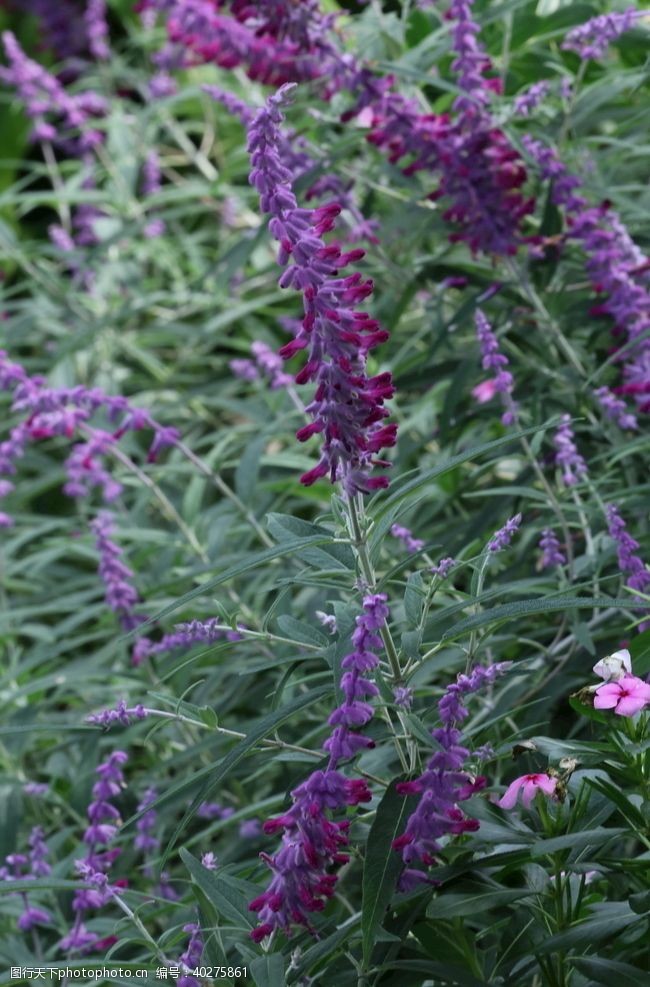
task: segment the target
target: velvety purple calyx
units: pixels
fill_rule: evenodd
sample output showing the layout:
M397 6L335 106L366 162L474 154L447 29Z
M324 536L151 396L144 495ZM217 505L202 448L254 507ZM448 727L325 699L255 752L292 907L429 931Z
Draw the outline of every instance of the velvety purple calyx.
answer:
M639 10L634 7L629 7L624 12L615 11L595 17L569 31L561 45L563 49L575 52L584 60L592 59L596 60L602 58L611 44L634 26L636 20L643 15L643 11Z
M642 593L647 593L650 588L650 571L638 553L640 547L639 542L630 535L623 519L617 507L613 504L607 504L606 509L606 517L609 535L613 540L616 547L618 563L621 573L626 576L626 583L629 587Z
M547 528L542 531L539 543L539 547L542 552L540 563L542 569L549 568L565 564L566 558L561 549L560 542L555 532L551 528Z
M391 535L395 538L402 542L407 551L415 554L423 549L425 542L422 540L414 537L410 529L402 525L397 524L393 524L391 528Z
M577 484L588 472L586 462L578 451L569 415L565 414L553 438L553 443L556 449L555 462L561 470L562 480L565 486L571 487Z
M519 513L508 520L505 525L494 534L488 543L488 549L492 554L500 551L509 546L513 536L517 533L523 516Z
M103 511L91 522L90 527L96 538L96 547L100 557L99 573L105 587L105 598L109 608L117 614L125 630L132 630L142 619L133 610L139 601L139 596L133 584L134 573L122 560L123 551L112 538L115 530L114 517L110 512Z
M72 929L59 943L59 948L70 954L87 952L99 941L99 937L86 929L83 919L84 912L103 907L117 891L110 884L107 874L121 850L111 846L121 824L119 811L112 801L121 794L126 783L122 769L128 758L125 752L117 750L112 752L96 769L96 780L92 789L92 799L87 809L88 825L83 835L83 841L86 846L86 856L75 861L75 870L87 886L76 891L71 905L76 916Z
M243 634L225 624L218 618L211 618L206 621L196 620L176 625L171 633L165 634L160 640L156 641L146 637L139 638L135 643L132 654L132 663L137 666L148 658L179 649L186 650L198 644L210 644L220 640L235 642L243 640ZM245 629L244 624L239 626L243 632Z
M393 848L400 852L405 865L400 881L401 890L410 890L420 882L427 880L426 873L416 865L423 864L427 867L434 863L441 848L440 838L477 830L480 823L466 814L458 805L485 787L485 778L470 775L465 766L470 754L459 727L469 714L465 697L489 686L511 666L510 661L489 666L477 666L468 674L459 675L456 681L448 686L438 703L438 709L441 726L431 731L438 749L428 761L425 771L416 779L398 784L400 794L417 796L418 802L408 819L403 833L393 841Z
M358 304L372 293L373 285L359 273L339 277L340 270L363 257L363 250L344 251L337 243L326 244L322 235L332 230L341 205L333 203L313 209L299 208L292 186L292 173L281 158L283 107L290 99L291 87L285 86L267 100L250 125L248 145L252 166L250 180L259 193L262 212L270 214L269 229L279 244L278 261L285 269L279 285L299 291L303 296L304 318L296 337L279 351L285 359L306 350L306 360L295 378L297 384L315 383L315 394L306 409L313 421L296 433L301 442L317 434L322 441L319 463L300 478L306 486L324 477L341 482L348 493L364 492L388 485L386 477L372 475L374 468L389 465L377 455L396 441L396 425L383 423L388 413L384 402L394 394L389 372L367 377L366 368L367 354L388 336L368 314L357 310Z
M389 616L385 593L368 593L363 600L363 612L357 617L352 639L353 650L342 659L341 691L344 700L332 713L328 722L334 728L322 747L329 753L329 762L325 770L316 770L292 792L292 806L285 814L264 823L263 829L266 834L282 832L281 846L275 855L260 854L273 874L266 890L250 903L249 908L258 914L258 924L251 937L258 943L279 929L289 936L296 925L313 930L310 914L321 911L334 893L337 881L336 869L348 860L347 852L349 820L331 818L345 808L372 800L366 780L347 778L339 769L340 762L375 744L361 732L374 713L367 700L379 692L370 676L379 663L376 651L383 644L379 633Z

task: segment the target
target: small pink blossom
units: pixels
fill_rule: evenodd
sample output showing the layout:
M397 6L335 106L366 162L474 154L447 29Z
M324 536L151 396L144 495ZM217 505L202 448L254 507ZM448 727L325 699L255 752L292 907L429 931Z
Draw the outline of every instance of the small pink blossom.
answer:
M497 380L490 378L480 383L472 389L471 393L475 400L480 404L486 403L492 399L497 392Z
M641 711L650 701L650 684L632 675L625 675L616 681L610 681L597 689L594 699L594 709L613 709L617 715L626 716L632 716Z
M497 801L497 805L504 809L511 809L515 807L520 790L522 790L522 803L525 808L529 808L538 791L540 791L547 796L553 795L558 781L546 773L536 773L520 776L509 785L501 799Z

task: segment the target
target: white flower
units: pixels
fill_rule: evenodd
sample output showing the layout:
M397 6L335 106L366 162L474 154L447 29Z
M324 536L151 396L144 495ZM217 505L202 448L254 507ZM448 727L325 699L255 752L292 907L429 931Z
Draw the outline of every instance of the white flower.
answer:
M623 649L601 659L593 667L593 672L606 682L613 681L617 681L622 678L627 674L631 674L631 660L629 650Z

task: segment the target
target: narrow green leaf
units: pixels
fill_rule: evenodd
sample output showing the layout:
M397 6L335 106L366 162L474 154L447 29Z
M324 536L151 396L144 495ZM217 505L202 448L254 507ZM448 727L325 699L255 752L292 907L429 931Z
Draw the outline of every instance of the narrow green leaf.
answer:
M248 908L248 900L236 885L233 878L222 868L216 873L209 870L185 848L180 848L180 855L190 872L199 887L221 915L238 925L250 930L254 924L254 918Z
M208 799L212 793L222 786L224 780L232 769L247 756L250 751L273 732L296 712L318 701L329 691L325 686L305 694L280 709L262 718L252 730L217 765L210 766L193 776L190 782L195 783L198 776L208 777L209 781L201 789L185 812L181 820L174 831L165 849L161 863L164 868L169 854L188 822L196 812L201 802ZM147 806L148 809L157 808L158 800ZM175 786L175 795L183 786L182 782L180 786ZM132 816L129 822L135 821L139 816Z
M520 601L495 607L469 617L455 625L442 635L442 640L450 640L476 628L501 622L530 614L564 611L574 609L608 608L639 609L639 605L628 599L576 597L565 596L557 598L544 598Z
M362 907L361 922L364 965L368 966L379 928L392 897L403 863L400 856L392 847L392 843L402 830L413 800L396 792L397 782L393 781L380 802L368 838L365 857L362 884Z
M277 953L263 955L250 963L250 972L257 987L285 987L286 983L284 968L285 964L282 954Z
M310 536L303 538L298 538L270 548L249 557L242 562L228 568L218 576L204 583L180 597L138 626L137 630L130 633L117 640L126 641L141 633L148 626L161 620L165 617L184 606L197 597L206 595L214 588L245 572L263 565L268 562L284 556L298 554L299 550L310 546L324 544L332 538L328 536Z

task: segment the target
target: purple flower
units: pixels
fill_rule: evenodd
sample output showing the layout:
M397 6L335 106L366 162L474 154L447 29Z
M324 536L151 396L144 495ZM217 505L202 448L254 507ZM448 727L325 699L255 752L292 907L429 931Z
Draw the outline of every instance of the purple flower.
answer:
M245 839L256 839L262 832L262 825L259 820L255 818L251 818L242 821L239 826L239 836Z
M148 715L148 711L139 703L134 707L128 708L125 700L120 700L115 708L106 709L97 714L91 714L86 717L86 722L103 726L108 727L118 722L125 726L129 726L132 722L143 719Z
M647 592L650 587L650 572L645 564L636 551L640 547L638 542L627 532L625 523L615 505L610 504L606 506L606 519L610 536L616 544L619 569L627 577L626 582L629 587L642 593Z
M622 430L634 430L638 429L638 424L636 416L630 413L624 401L611 392L608 387L604 386L594 391L594 395L608 418L617 423Z
M315 615L321 624L323 626L327 629L329 633L333 635L337 632L337 622L335 614L328 614L322 611L315 611Z
M312 210L299 208L291 187L292 175L280 157L282 107L289 98L290 87L283 86L256 115L249 129L249 149L252 165L250 180L260 194L261 211L271 214L269 229L280 245L278 260L286 269L280 280L281 287L291 287L302 292L305 316L297 337L280 349L280 355L287 358L306 348L308 359L296 376L296 383L316 382L315 396L306 409L313 421L296 434L301 442L316 434L322 434L322 452L318 465L300 478L306 486L327 475L332 482L340 480L349 494L387 486L387 478L370 476L373 466L386 466L386 461L375 458L381 449L395 444L397 426L381 424L388 413L383 402L394 394L390 373L367 377L365 370L367 353L388 337L366 313L355 311L357 304L372 292L373 285L358 273L339 278L339 270L364 255L362 251L343 252L338 244L325 245L321 235L332 229L340 207L335 203Z
M650 328L650 293L644 274L648 266L648 260L632 240L623 223L607 201L594 208L577 190L583 183L564 166L555 150L524 134L521 141L541 170L542 177L552 182L552 201L566 211L569 228L568 237L579 242L587 257L587 272L595 291L605 298L591 310L591 315L607 315L613 319L615 332L626 332L630 344L621 358L623 365L623 384L615 390L620 393L633 396L642 412L650 410L650 344L645 335ZM621 423L623 409L615 405L605 396L604 408ZM628 416L623 427L632 427L633 416Z
M106 103L102 97L90 90L71 95L60 81L43 67L26 56L12 32L4 31L2 38L9 65L0 69L0 77L10 86L16 89L28 115L34 122L32 139L52 141L76 156L90 150L103 140L102 133L87 125L92 119L105 113Z
M268 835L282 830L282 844L275 856L260 854L273 873L268 889L249 904L250 909L258 913L258 925L251 934L257 943L279 928L289 935L296 924L312 929L308 913L322 910L334 891L338 877L330 869L347 861L349 856L343 850L347 843L348 820L336 821L329 817L338 810L370 800L371 796L365 781L346 778L338 769L338 762L375 745L356 729L366 724L372 715L372 707L361 699L377 694L378 688L365 676L379 664L374 652L382 643L378 633L389 617L385 594L367 594L363 601L363 613L356 618L356 626L352 636L353 650L342 661L341 691L345 700L330 716L329 723L335 728L322 746L330 755L327 769L315 771L292 792L293 805L283 816L265 821L263 828Z
M147 808L156 800L158 794L155 788L149 787L144 793L137 807L138 812L145 811L136 824L137 835L134 840L134 847L146 855L157 850L160 845L160 840L153 835L157 826L158 816L156 810Z
M555 532L549 528L545 528L542 533L539 543L539 547L542 551L542 556L540 562L541 567L544 569L562 565L566 562L565 556L561 550L560 542Z
M398 686L393 689L393 695L395 704L407 710L411 708L413 700L413 689L408 687Z
M161 654L178 649L187 649L201 643L210 644L216 641L224 639L234 643L243 639L242 634L224 625L219 618L211 618L206 621L194 620L189 622L176 625L171 633L165 635L157 642L145 637L140 638L134 646L132 654L132 664L138 665L151 656Z
M407 868L401 879L402 890L406 890L426 878L424 872L410 866L418 862L430 866L440 850L440 838L446 835L454 835L479 829L478 821L467 816L459 807L458 803L466 800L485 786L485 778L472 778L464 768L470 752L461 742L463 738L458 726L469 715L464 697L489 685L510 667L510 661L485 667L478 666L468 675L459 675L456 681L448 686L438 705L441 727L433 729L432 735L439 747L430 759L425 770L417 779L397 784L397 789L401 794L418 796L418 804L409 817L403 834L393 841L393 848L399 851Z
M521 512L508 520L505 525L494 534L489 542L487 547L490 552L495 553L507 547L510 543L513 536L518 531L522 518Z
M555 461L562 471L562 479L565 486L570 487L576 485L582 477L586 476L588 472L586 462L580 454L575 443L573 430L570 424L570 415L564 413L560 424L552 440L556 450Z
M530 85L526 90L516 96L514 102L514 110L516 114L525 117L529 116L546 97L550 88L550 82L543 80Z
M109 512L103 511L89 524L96 537L96 547L100 556L99 573L106 590L105 598L109 608L117 614L125 630L133 629L143 619L134 613L134 607L139 601L139 595L132 584L133 572L121 560L123 550L110 538L115 529L114 516Z
M393 524L391 528L391 535L402 542L402 543L409 553L416 553L424 548L425 542L420 539L414 538L410 529L398 524Z
M27 795L35 797L43 797L49 793L49 785L44 783L28 782L23 787L23 792Z
M440 560L439 563L431 568L431 572L439 578L442 579L446 579L450 572L457 564L457 560L451 557L445 557Z
M341 760L352 756L360 749L374 746L373 742L356 731L367 724L373 714L372 706L364 700L378 694L378 687L365 675L374 670L379 663L375 651L383 645L377 632L389 617L385 594L371 594L364 597L362 614L356 618L356 626L352 636L353 651L343 658L341 664L342 671L341 688L344 698L344 702L331 713L328 723L336 728L322 746L329 752L332 768Z
M262 377L268 380L272 390L284 388L293 382L292 376L284 371L284 363L281 357L277 354L263 341L254 341L251 346L251 351L254 360L242 359L236 359L230 362L230 368L236 376L248 381L255 381Z
M207 869L213 871L217 870L218 864L218 860L213 852L207 852L202 855L201 860L202 865Z
M643 11L631 7L622 12L613 12L595 17L569 31L561 45L563 49L576 52L583 60L603 58L610 44L633 27L636 19L643 15Z
M6 881L32 879L48 876L51 872L51 868L47 860L49 850L43 839L44 833L41 827L34 827L31 831L28 842L30 851L26 854L18 853L8 855L5 859L5 865L0 868L0 878ZM23 905L23 910L17 921L18 928L22 931L28 931L36 925L46 925L51 924L52 918L46 910L31 905L26 892L19 892Z
M108 44L108 27L106 19L106 0L88 0L84 17L90 53L98 60L108 60L112 56Z
M497 339L485 315L481 310L477 309L475 315L476 330L481 352L483 369L493 371L495 375L489 382L495 392L501 394L505 410L502 418L503 424L510 425L515 423L517 415L517 407L511 396L514 385L514 381L511 373L504 368L508 366L509 361L500 351Z

